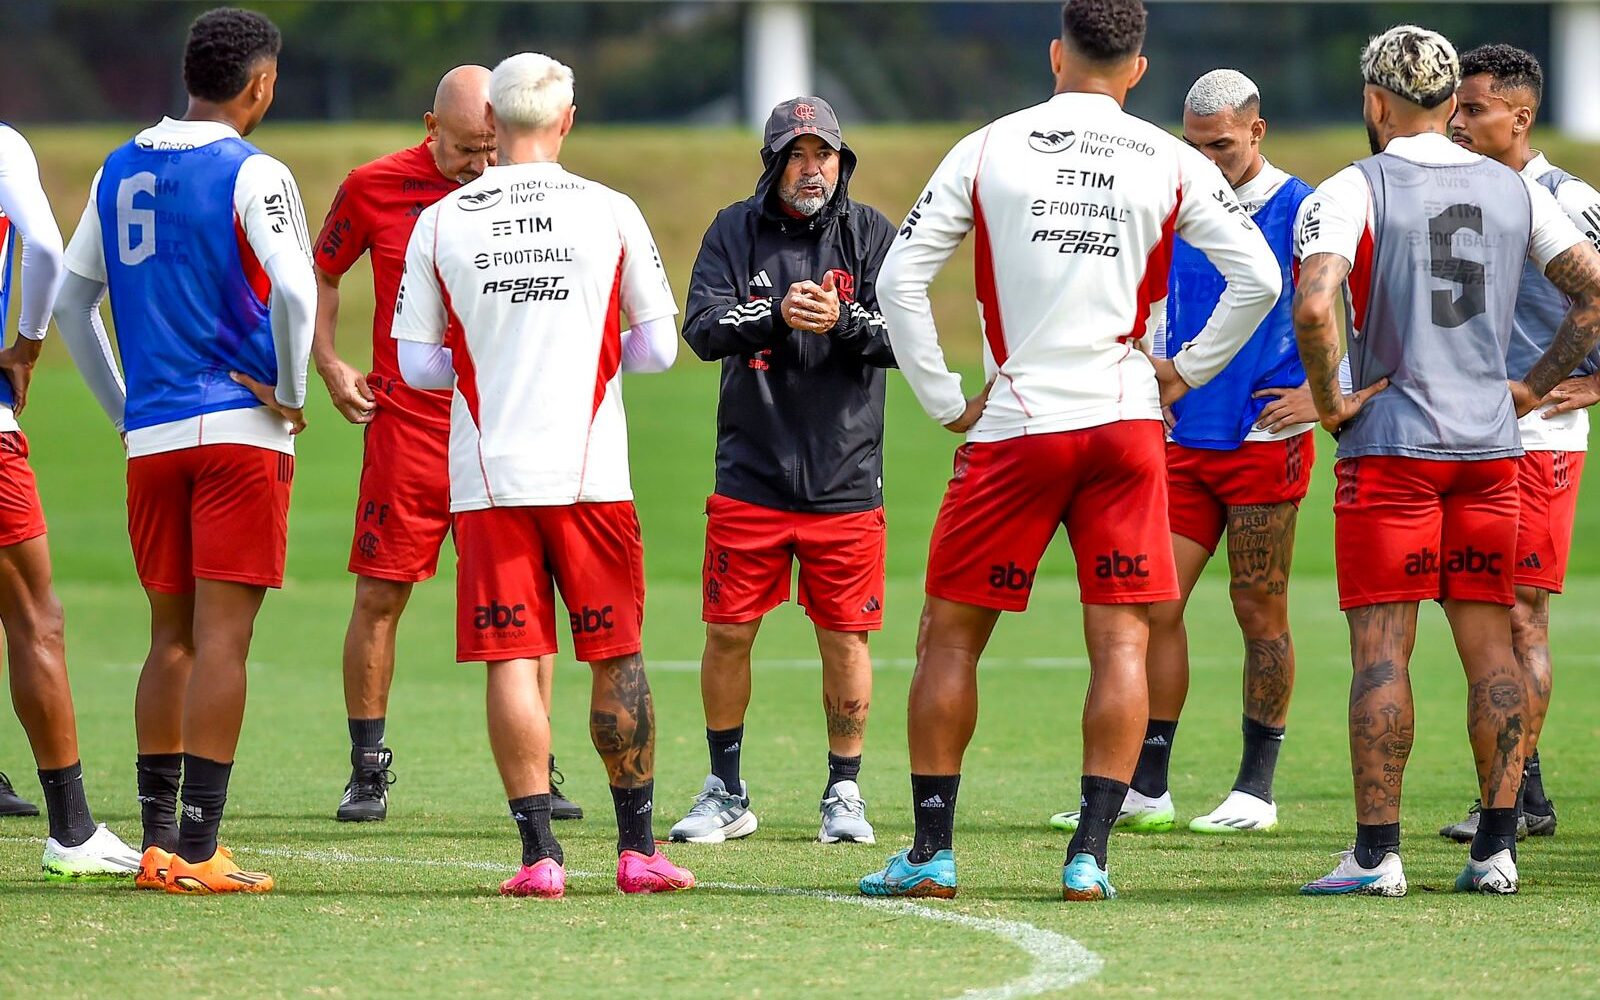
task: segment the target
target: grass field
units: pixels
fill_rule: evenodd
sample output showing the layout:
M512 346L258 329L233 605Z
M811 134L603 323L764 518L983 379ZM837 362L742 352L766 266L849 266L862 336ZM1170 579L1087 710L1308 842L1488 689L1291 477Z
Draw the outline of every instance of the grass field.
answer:
M1350 836L1351 804L1344 724L1349 666L1331 575L1329 440L1303 517L1293 595L1301 673L1278 782L1283 830L1251 841L1219 841L1184 833L1113 838L1112 873L1124 898L1103 906L1064 906L1057 897L1064 840L1042 821L1076 795L1079 708L1087 675L1066 548L1047 559L1030 613L1003 621L983 670L983 713L965 768L957 837L963 895L951 905L856 905L853 881L910 838L903 715L926 542L955 439L925 419L900 380L892 377L886 454L891 578L863 781L881 841L876 848L814 844L826 749L812 637L797 607L775 612L762 635L744 765L763 829L748 842L671 850L707 884L674 898L620 898L610 883L614 836L603 768L586 743L584 670L564 657L555 690L555 744L572 794L591 818L557 827L576 877L563 904L503 901L493 888L515 866L516 842L483 734L481 668L452 664L452 574L419 588L404 625L389 730L399 776L387 824L348 827L330 819L348 769L338 657L352 586L345 573L360 440L316 392L300 452L286 588L270 596L259 625L251 698L224 832L246 862L275 872L280 890L260 899L178 899L116 887L51 885L37 871L43 820L0 820L0 996L826 995L1014 997L1067 990L1102 995L1457 995L1513 983L1532 995L1592 995L1600 970L1600 653L1600 501L1583 506L1571 589L1554 607L1559 696L1544 737L1546 784L1562 810L1559 836L1525 845L1519 898L1458 898L1447 891L1465 852L1434 836L1474 795L1463 721L1464 685L1437 612L1427 610L1413 670L1420 715L1405 804L1409 898L1310 900L1293 889L1327 870ZM91 800L103 820L134 839L132 691L145 646L145 612L123 529L121 449L55 343L25 418L51 528ZM658 710L658 834L686 808L706 769L696 674L701 511L711 478L716 370L687 358L669 375L630 377L626 386L650 591L645 643ZM714 209L747 191L754 156L744 135L600 131L574 140L572 166L635 192L659 235L680 295L697 239ZM1174 756L1173 789L1182 819L1209 809L1229 786L1237 763L1240 648L1221 577L1213 571L1192 605L1195 681ZM404 129L266 129L260 140L296 168L314 220L347 166L407 141ZM861 129L862 191L896 217L956 132ZM68 232L95 160L124 130L32 133ZM1358 133L1284 138L1275 158L1317 179L1363 149ZM943 316L959 357L975 342L964 262L944 282ZM36 798L26 740L9 716L0 723L0 765ZM347 285L344 342L357 354L367 316L362 285ZM1583 173L1586 161L1575 152L1556 161Z

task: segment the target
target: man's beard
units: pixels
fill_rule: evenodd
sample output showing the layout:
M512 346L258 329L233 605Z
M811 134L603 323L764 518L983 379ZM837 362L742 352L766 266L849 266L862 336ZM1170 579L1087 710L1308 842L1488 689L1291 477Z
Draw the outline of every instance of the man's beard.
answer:
M1377 155L1383 152L1383 149L1377 129L1371 121L1367 120L1365 123L1370 148L1373 155Z
M794 184L780 190L779 195L784 204L799 215L808 217L817 213L830 201L836 190L837 184L830 185L819 174L808 177L798 178ZM801 197L798 192L803 187L813 185L823 187L823 192L820 196L810 197Z

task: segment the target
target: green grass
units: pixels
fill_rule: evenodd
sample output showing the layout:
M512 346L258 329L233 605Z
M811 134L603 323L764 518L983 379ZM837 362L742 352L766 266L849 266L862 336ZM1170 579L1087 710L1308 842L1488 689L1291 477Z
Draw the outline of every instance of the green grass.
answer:
M899 379L892 378L886 455L891 579L863 781L881 840L877 848L815 845L816 801L825 776L825 740L810 626L793 605L774 613L761 636L745 762L763 827L749 842L671 851L713 887L670 898L619 898L610 884L613 832L603 769L586 743L586 672L564 656L555 687L555 746L586 821L557 826L576 877L563 904L502 901L492 889L515 865L516 842L484 737L481 668L453 664L451 574L419 588L403 627L389 729L398 775L389 823L349 828L330 819L348 768L338 655L352 588L345 573L360 441L317 393L300 451L286 588L270 596L259 624L251 696L225 833L244 861L275 872L281 888L265 898L196 900L45 882L37 867L43 820L0 820L0 996L74 996L797 995L950 996L1027 977L1033 960L991 930L775 889L843 892L911 834L903 714L926 543L955 439L926 420ZM1079 759L1078 715L1087 678L1070 559L1062 545L1046 561L1031 612L1002 622L983 668L982 717L966 762L958 831L962 898L927 910L1031 925L1081 942L1105 963L1077 992L1112 995L1369 994L1452 996L1514 982L1530 993L1584 994L1600 975L1600 722L1600 621L1585 611L1600 600L1600 501L1581 510L1576 576L1553 616L1559 692L1545 737L1547 786L1562 808L1559 837L1525 845L1522 896L1498 901L1448 894L1464 851L1434 836L1474 795L1463 721L1464 684L1437 611L1427 610L1413 671L1420 716L1406 799L1406 857L1413 895L1400 901L1301 899L1294 887L1327 871L1351 834L1350 782L1344 732L1348 650L1332 584L1327 438L1315 488L1304 509L1293 595L1301 673L1279 777L1283 831L1251 841L1218 841L1184 833L1114 838L1112 871L1124 898L1105 906L1065 906L1056 898L1064 841L1043 819L1074 799ZM132 690L145 647L145 612L123 526L121 449L55 343L25 419L51 527L90 796L100 818L134 838ZM686 360L670 374L626 381L650 589L645 641L658 710L658 833L685 809L706 768L696 673L702 500L710 485L716 369ZM718 177L744 188L752 159L747 136L606 132L588 140L589 171L639 191L679 281L710 210L736 195L702 189ZM1229 787L1237 763L1240 647L1221 576L1212 571L1192 603L1194 683L1174 759L1173 789L1182 819L1209 809ZM404 141L400 130L269 130L261 139L292 163L315 207L350 163ZM952 135L862 131L885 174L880 205L896 216ZM70 221L96 153L116 132L35 135L59 212ZM1281 162L1357 155L1356 134L1281 141ZM25 793L37 793L20 727L0 720L0 761ZM344 342L358 345L367 315L364 292L348 293ZM945 319L956 342L973 337L970 305L958 300ZM967 271L958 263L949 282L953 301L966 296Z

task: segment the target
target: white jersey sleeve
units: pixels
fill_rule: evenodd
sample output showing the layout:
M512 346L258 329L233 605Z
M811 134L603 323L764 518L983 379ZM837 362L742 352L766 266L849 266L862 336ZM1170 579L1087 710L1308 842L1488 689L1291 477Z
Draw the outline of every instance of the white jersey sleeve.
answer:
M1528 257L1542 271L1557 257L1578 244L1585 242L1585 237L1556 199L1541 184L1523 177L1523 181L1529 192L1532 215L1531 237L1529 244Z
M310 262L311 252L304 210L296 182L286 166L271 156L258 154L247 158L241 166L235 181L234 196L235 210L252 251L263 266L278 253L296 252Z
M631 325L640 326L652 320L675 316L678 311L657 247L647 223L634 201L622 193L612 192L623 253L620 293L620 309Z
M434 254L440 208L437 204L424 210L413 229L408 244L404 269L395 307L396 311L390 333L395 339L430 344L443 344L447 320L447 312L439 283Z
M102 171L97 170L90 185L86 204L77 227L65 251L66 266L70 272L103 284L107 281L101 225L97 205L97 193Z
M23 241L21 269L21 303L19 313L19 334L30 339L42 339L45 335L53 302L65 275L61 235L40 182L37 161L30 146L21 134L8 126L0 126L0 210L8 217Z
M1600 248L1600 192L1583 180L1570 176L1554 192L1559 205L1584 236Z
M929 284L974 226L972 190L987 131L983 130L966 137L947 154L905 220L882 265L876 284L879 303L899 368L928 415L943 425L958 418L967 406L959 375L950 372L941 348L928 293Z
M1331 253L1341 257L1353 266L1362 236L1369 229L1371 214L1371 193L1365 175L1352 164L1321 183L1303 203L1296 232L1296 255L1302 261L1316 254Z
M1179 374L1189 386L1200 387L1219 374L1251 337L1279 298L1282 282L1279 266L1269 246L1216 166L1200 152L1186 146L1180 150L1181 186L1175 232L1192 246L1201 251L1226 280L1224 291L1205 327L1172 359Z

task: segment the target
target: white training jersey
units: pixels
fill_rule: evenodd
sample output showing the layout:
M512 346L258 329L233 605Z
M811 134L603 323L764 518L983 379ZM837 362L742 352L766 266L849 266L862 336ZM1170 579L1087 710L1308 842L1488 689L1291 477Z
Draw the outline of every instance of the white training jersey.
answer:
M648 226L633 200L596 182L571 174L554 162L495 166L422 212L411 237L392 332L396 339L443 345L451 350L456 376L449 450L452 512L500 506L552 506L631 499L625 416L621 392L622 314L635 326L676 314L677 309Z
M233 196L236 228L263 269L270 270L273 257L286 253L309 266L311 251L304 210L296 182L286 165L265 153L248 156L237 173ZM266 407L250 407L183 418L127 432L129 458L213 444L243 444L293 454L294 446L289 424ZM66 251L67 270L102 284L107 281L101 220L97 206L100 174L97 170L90 187L86 206ZM240 136L229 124L212 121L186 121L167 118L137 134L134 140L142 147L154 149L192 149ZM282 372L280 377L299 381L299 402L303 405L304 365L298 373Z
M1519 419L1518 425L1524 448L1529 451L1586 451L1590 427L1589 411L1585 409L1572 410L1545 420L1542 409L1538 409ZM1600 192L1583 180L1567 174L1557 185L1553 193L1556 202L1583 235L1593 243L1600 247ZM1555 168L1543 153L1537 153L1521 170L1523 177L1536 183Z
M1174 232L1203 252L1229 281L1210 323L1173 361L1190 386L1202 385L1222 369L1262 322L1280 294L1281 279L1274 255L1216 167L1200 153L1151 123L1127 114L1111 97L1070 92L996 121L965 138L946 156L902 226L878 277L879 299L899 366L927 413L942 424L955 420L966 408L959 377L946 366L926 290L932 278L970 231L976 238L975 282L984 342L985 374L994 382L984 412L967 439L989 441L1089 427L1120 420L1161 419L1159 395L1151 361L1134 343L1149 335L1163 313Z
M17 130L0 122L0 327L4 324L11 297L12 250L19 235L23 244L19 277L21 290L17 329L20 336L39 341L46 335L52 304L65 276L61 235L41 184L37 160L29 143ZM11 405L0 402L0 432L19 430ZM3 394L6 401L12 399L9 390Z

